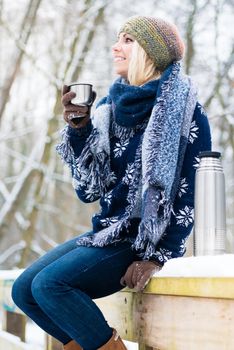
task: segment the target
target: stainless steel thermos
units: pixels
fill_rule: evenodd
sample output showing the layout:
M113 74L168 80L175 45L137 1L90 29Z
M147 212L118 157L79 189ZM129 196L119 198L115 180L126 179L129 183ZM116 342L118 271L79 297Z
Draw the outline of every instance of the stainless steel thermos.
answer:
M226 231L226 217L225 194L225 181L224 174L220 159L221 154L218 152L207 151L209 152L200 152L199 156L200 162L195 174L195 197L194 220L194 255L216 255L225 253Z

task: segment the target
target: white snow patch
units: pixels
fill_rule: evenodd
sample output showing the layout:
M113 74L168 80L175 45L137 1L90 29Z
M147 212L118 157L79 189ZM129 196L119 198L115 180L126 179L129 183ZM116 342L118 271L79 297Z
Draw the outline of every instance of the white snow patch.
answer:
M161 270L154 275L156 277L234 277L234 254L222 254L224 255L208 256L186 257L171 259L167 261Z
M139 348L139 347L138 343L128 341L124 340L123 341L124 343L127 348L127 350L138 350Z
M31 344L33 344L40 347L40 349L45 349L45 345L46 335L44 331L32 321L28 321L30 322L27 322L26 331L26 343Z
M0 270L0 280L9 279L15 279L25 270L23 269L16 269L14 270Z
M11 334L7 332L0 330L0 349L11 350L11 349L14 350L42 350L42 348L34 345L27 344L21 341L18 337Z

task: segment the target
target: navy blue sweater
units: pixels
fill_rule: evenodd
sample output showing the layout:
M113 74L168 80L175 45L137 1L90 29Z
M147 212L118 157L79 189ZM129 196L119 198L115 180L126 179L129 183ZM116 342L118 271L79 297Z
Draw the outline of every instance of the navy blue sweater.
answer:
M211 150L211 138L208 120L205 111L198 102L194 112L189 138L180 178L180 183L173 206L173 212L170 223L166 230L165 234L158 243L156 252L152 258L162 265L169 259L182 256L185 252L185 242L193 227L194 195L194 188L195 172L199 162L198 155L200 151ZM104 196L100 198L88 192L85 186L79 188L76 192L81 201L87 203L100 199L100 205L101 209L99 213L93 216L92 222L93 226L93 232L97 232L117 221L119 216L125 209L127 205L128 181L131 176L131 165L134 161L136 150L147 124L147 120L140 124L139 123L133 126L125 125L125 119L120 119L111 122L110 139L110 153L111 169L114 173L116 177L116 181L108 188ZM74 151L75 158L79 157L84 147L86 141L92 129L91 121L87 126L81 129L73 129L68 127L68 134L70 143ZM125 227L121 233L123 239L136 237L141 218L137 215L131 218L131 223L127 230ZM105 102L105 99L100 101L99 105Z

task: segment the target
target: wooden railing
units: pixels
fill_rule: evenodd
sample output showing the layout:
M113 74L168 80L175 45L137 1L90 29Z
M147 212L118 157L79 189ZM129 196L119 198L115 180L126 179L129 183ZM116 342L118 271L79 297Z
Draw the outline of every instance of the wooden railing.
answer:
M127 289L107 297L96 300L97 305L101 308L108 322L112 327L116 328L123 339L139 343L140 350L146 349L169 350L234 350L234 278L230 277L221 278L161 277L153 277L143 293L137 293ZM0 282L0 292L1 310L4 315L3 330L0 337L0 350L37 350L34 346L30 347L25 342L25 330L26 318L16 307L10 297L11 289L14 279L4 277ZM50 350L61 349L61 344L47 336L46 349ZM22 341L15 341L6 337L8 333L16 334Z

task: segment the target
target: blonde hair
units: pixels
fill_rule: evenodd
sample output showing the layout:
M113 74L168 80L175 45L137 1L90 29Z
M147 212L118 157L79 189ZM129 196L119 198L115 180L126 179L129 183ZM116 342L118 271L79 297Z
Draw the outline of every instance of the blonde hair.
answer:
M134 41L128 71L128 80L130 84L131 85L135 85L139 86L142 85L150 80L152 80L160 77L161 73L155 66L153 62L149 57L143 48L139 45L137 41Z

